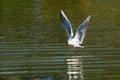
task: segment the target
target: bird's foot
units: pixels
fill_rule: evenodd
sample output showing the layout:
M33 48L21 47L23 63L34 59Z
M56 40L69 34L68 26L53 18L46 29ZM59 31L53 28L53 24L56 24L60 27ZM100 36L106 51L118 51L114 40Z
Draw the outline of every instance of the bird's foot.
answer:
M78 47L84 48L84 46L80 46Z

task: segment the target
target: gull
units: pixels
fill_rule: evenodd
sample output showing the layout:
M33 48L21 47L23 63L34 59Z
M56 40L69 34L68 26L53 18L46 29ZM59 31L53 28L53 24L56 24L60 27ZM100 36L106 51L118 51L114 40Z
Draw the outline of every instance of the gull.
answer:
M83 48L85 47L80 45L83 43L83 38L84 40L85 35L88 25L89 22L91 17L90 15L86 18L82 24L81 23L77 29L75 36L73 36L73 31L71 23L63 11L62 9L60 13L60 18L63 26L68 36L68 40L64 43L66 43L66 45L70 45L74 47L79 47Z

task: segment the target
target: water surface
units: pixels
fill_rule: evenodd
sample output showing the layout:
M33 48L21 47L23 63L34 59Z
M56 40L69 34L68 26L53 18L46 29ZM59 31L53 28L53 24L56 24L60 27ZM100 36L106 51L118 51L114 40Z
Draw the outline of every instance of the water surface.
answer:
M120 12L120 0L100 0L80 0L76 1L72 0L55 0L29 0L31 1L25 0L16 1L12 0L1 0L0 3L0 80L119 80L120 78L120 16L119 18ZM67 38L66 34L61 24L59 17L60 10L64 10L64 11L70 20L73 26L74 32L77 28L85 19L88 15L91 15L91 20L83 44L84 48L74 48L70 46L65 46L64 42Z

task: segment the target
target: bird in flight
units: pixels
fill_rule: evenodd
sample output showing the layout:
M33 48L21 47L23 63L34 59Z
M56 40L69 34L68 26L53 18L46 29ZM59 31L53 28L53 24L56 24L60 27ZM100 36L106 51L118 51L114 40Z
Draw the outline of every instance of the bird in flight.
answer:
M88 25L88 24L90 20L91 16L88 16L85 21L81 24L79 26L77 29L75 36L73 38L73 31L71 23L63 11L62 9L60 13L60 18L63 26L68 36L68 40L64 43L66 43L66 45L70 45L74 47L79 47L83 48L85 47L80 45L83 43L83 38L84 40L85 35Z

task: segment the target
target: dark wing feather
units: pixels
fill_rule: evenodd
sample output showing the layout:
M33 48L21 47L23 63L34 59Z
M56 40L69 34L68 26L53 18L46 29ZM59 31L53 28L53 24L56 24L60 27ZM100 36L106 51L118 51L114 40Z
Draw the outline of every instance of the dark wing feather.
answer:
M67 17L63 11L61 11L60 14L60 18L62 22L62 24L64 28L67 33L68 37L71 38L73 37L73 32L71 24Z
M76 34L74 38L74 39L77 43L82 44L83 40L85 36L85 35L88 25L89 22L91 17L89 15L86 20L79 26L76 32Z

